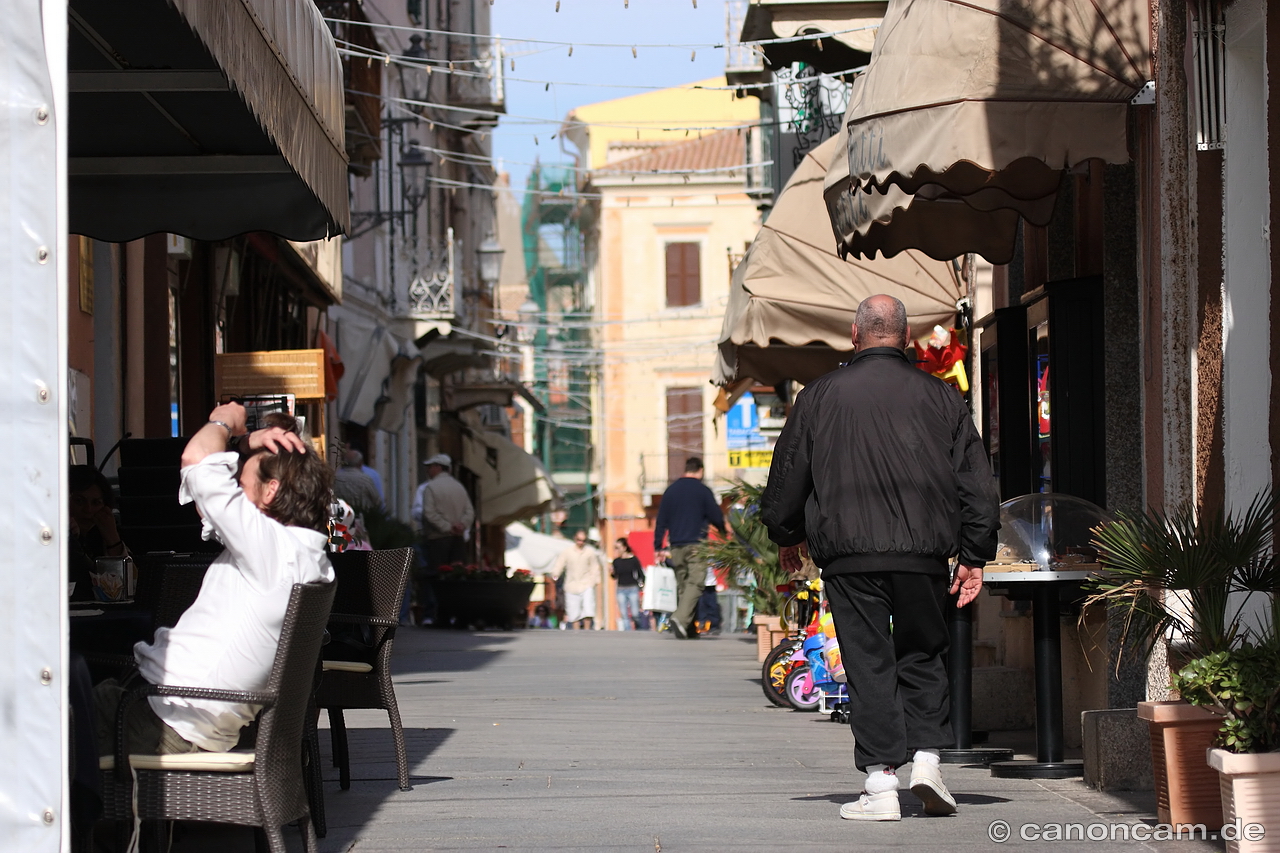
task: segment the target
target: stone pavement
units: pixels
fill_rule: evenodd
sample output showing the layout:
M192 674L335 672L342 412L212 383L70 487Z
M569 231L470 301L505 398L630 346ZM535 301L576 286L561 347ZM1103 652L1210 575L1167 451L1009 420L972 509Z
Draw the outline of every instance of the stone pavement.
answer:
M325 853L458 850L585 851L778 851L787 849L878 850L893 848L979 850L1052 848L1052 842L1019 840L1023 824L1154 824L1152 794L1102 795L1074 781L999 780L978 768L944 767L945 777L961 808L953 818L925 818L911 793L902 792L904 818L900 823L866 824L840 820L837 806L855 796L861 779L852 766L852 740L848 729L819 716L775 708L762 697L753 637L729 636L684 642L649 633L531 631L483 633L402 629L396 640L396 686L407 734L414 790L396 789L393 751L384 713L348 712L354 780L350 791L339 791L336 771L327 768L326 799L329 830L320 847ZM173 850L252 850L247 831L191 827ZM1222 847L1213 842L1141 842L1118 840L1061 843L1091 852L1152 850L1202 853ZM989 840L989 826L1006 821L1014 837L1000 846ZM296 829L288 828L291 849L302 849Z

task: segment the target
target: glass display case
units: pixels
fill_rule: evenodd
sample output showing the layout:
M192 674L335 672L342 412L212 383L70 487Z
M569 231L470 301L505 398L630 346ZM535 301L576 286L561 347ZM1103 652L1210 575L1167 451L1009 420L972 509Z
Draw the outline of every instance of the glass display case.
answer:
M997 309L977 323L981 331L979 355L984 438L1002 498L1009 499L1031 492L1062 492L1098 502L1106 501L1107 419L1105 409L1105 357L1101 278L1094 277L1050 282L1022 296L1021 304Z
M1001 504L999 541L996 559L987 565L991 572L1060 571L1088 571L1097 569L1097 551L1091 544L1094 528L1113 519L1105 510L1086 500L1061 493L1024 494Z

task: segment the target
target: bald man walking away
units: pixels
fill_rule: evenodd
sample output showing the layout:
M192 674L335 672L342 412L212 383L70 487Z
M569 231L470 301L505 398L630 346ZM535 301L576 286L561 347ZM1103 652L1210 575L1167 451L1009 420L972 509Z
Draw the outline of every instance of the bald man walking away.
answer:
M909 336L905 307L895 298L879 294L861 302L851 331L855 354L848 364L808 385L799 395L775 447L762 516L789 572L800 569L800 550L805 546L822 573L848 679L856 767L867 774L860 799L841 806L841 817L852 820L897 821L901 816L896 769L911 761L910 787L929 815L954 815L957 804L942 781L938 750L953 745L945 658L949 641L945 616L948 594L958 594L957 607L971 603L982 588L982 567L995 556L999 504L988 461L964 400L951 386L913 366L904 352ZM949 559L959 557L954 577L949 577Z

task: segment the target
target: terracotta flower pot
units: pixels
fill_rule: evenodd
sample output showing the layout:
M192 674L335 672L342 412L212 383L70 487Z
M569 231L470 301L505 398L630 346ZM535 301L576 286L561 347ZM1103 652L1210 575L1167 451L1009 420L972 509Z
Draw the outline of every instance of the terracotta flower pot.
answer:
M1232 837L1225 838L1227 853L1278 853L1280 849L1280 753L1260 753L1238 754L1215 748L1208 750L1207 763L1219 774L1221 805L1225 820L1224 837L1229 831ZM1264 828L1265 836L1258 838L1258 827Z
M1149 723L1155 789L1159 822L1167 824L1203 824L1212 831L1223 826L1222 797L1216 772L1206 763L1205 754L1212 745L1222 722L1220 717L1203 708L1177 700L1173 701L1147 701L1138 703L1137 716Z
M780 633L780 616L755 615L752 622L757 628L757 645L758 661L762 663L779 640L773 640L774 635Z

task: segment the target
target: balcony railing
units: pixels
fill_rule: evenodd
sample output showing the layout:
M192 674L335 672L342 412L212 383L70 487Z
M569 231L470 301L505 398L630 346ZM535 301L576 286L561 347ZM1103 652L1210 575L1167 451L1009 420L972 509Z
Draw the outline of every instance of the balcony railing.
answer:
M452 227L447 232L445 248L441 251L429 254L426 266L410 283L408 289L408 315L414 320L453 320L456 315L455 288L454 240Z
M468 37L456 38L451 46L451 56L456 60L468 60L460 67L468 73L449 74L448 99L451 105L477 110L491 110L491 114L467 114L462 123L473 126L496 125L498 121L498 114L505 112L504 74L502 44L495 38Z
M749 4L748 0L727 0L726 5L726 34L725 38L726 52L726 79L730 84L743 85L760 85L768 82L770 75L765 65L763 52L758 45L742 44L741 39Z

